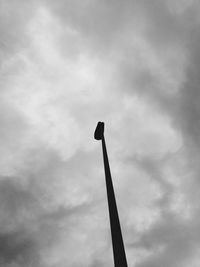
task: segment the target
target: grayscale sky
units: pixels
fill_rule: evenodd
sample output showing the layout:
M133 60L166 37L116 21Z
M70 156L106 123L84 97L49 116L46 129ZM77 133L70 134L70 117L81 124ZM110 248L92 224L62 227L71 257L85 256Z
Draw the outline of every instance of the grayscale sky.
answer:
M200 2L191 0L29 0L0 0L0 204L0 267L112 267L113 263L101 148L101 144L92 138L97 121L104 121L106 125L105 133L129 267L196 267L200 265L200 66Z

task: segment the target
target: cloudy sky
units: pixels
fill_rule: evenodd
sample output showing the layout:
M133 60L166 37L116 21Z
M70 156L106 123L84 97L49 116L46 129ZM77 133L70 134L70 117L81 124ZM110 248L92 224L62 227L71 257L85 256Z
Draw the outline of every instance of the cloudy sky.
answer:
M129 267L197 267L200 263L200 104L200 2L192 0L47 0L0 0L0 263L0 267L112 267L113 263L103 167L101 144L93 139L93 133L98 121L104 121L106 125L105 134L120 216Z

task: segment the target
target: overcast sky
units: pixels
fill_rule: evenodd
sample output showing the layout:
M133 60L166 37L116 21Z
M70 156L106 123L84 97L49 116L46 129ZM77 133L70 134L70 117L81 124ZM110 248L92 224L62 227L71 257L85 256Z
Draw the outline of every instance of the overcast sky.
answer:
M46 0L0 0L0 204L0 267L113 267L112 252L101 147L101 143L94 140L93 135L98 120L105 122L105 134L129 267L196 267L200 265L200 73L200 2L193 0Z

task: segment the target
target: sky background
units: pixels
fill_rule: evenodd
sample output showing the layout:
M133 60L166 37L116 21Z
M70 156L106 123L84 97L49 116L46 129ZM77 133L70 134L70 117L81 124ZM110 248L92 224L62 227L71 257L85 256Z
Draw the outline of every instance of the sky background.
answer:
M129 267L197 267L200 263L200 104L200 2L193 0L56 0L0 0L0 267L112 267L113 263L104 176L101 146L93 137L94 130L98 121L105 121L105 134Z

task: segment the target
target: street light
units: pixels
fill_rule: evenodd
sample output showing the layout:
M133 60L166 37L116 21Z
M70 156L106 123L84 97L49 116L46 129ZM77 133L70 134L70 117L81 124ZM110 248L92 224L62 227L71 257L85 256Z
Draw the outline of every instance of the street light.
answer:
M102 146L104 165L105 175L107 194L109 212L110 222L111 231L112 243L113 250L114 264L115 267L128 267L126 257L123 240L120 224L117 207L116 203L114 190L112 180L107 152L105 140L104 135L104 123L102 122L98 122L94 135L95 140L102 140Z

